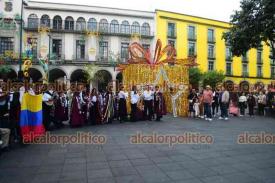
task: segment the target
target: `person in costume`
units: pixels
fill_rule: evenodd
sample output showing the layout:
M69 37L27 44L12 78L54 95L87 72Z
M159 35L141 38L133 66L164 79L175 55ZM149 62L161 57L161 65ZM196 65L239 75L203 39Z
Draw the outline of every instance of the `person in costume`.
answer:
M64 126L63 121L65 121L69 118L65 115L67 115L66 110L68 104L67 101L66 97L64 93L65 92L59 92L54 104L55 104L55 108L54 115L56 120L60 126Z
M42 102L43 118L43 123L46 130L51 130L50 126L52 121L53 122L55 123L55 122L51 115L53 109L54 103L54 93L53 88L51 85L48 90L45 92L44 93L42 98L43 104ZM34 91L30 88L29 92L33 92Z
M80 94L79 92L75 92L73 96L71 107L71 114L70 123L71 127L79 127L83 125L84 125L84 121L83 114L81 106L81 101Z
M96 89L97 88L93 88L90 95L89 112L89 118L90 118L89 120L91 125L101 124L101 114L99 98L98 93Z
M131 96L131 121L134 122L137 120L137 106L139 99L140 98L138 93L137 90L136 86L134 86L132 87Z
M89 96L89 92L87 92L87 88L85 87L82 89L81 90L80 94L81 108L83 116L84 121L87 125L88 119L88 106Z
M159 86L155 86L154 99L154 112L156 115L156 121L160 121L160 119L164 116L162 115L166 115L166 110L165 101L162 93L159 88Z
M152 120L153 112L153 100L154 94L150 89L149 84L148 86L147 84L146 89L143 93L144 109L144 117L147 118L145 119L150 121Z
M9 115L9 119L10 123L11 133L14 137L15 139L13 140L18 141L20 138L20 125L19 127L20 113L21 109L20 102L20 94L16 87L14 86L13 86L10 91L9 94L8 105Z
M112 90L112 86L109 86L104 98L104 107L103 111L102 118L103 123L112 123L112 122L114 115L114 95Z
M121 85L120 90L118 94L119 110L119 121L121 122L127 120L127 111L126 100L128 96L128 93L124 91L124 86L122 86Z

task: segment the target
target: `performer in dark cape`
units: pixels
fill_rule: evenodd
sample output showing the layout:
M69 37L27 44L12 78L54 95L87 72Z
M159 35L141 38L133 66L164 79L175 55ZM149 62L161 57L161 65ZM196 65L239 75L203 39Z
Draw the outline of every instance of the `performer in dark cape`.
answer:
M154 97L154 111L156 115L156 121L160 121L160 120L164 114L165 116L166 114L166 107L164 98L162 93L160 92L159 87L160 86L156 86L155 88Z
M21 106L20 101L20 95L19 91L16 91L16 87L13 87L9 93L9 104L8 102L9 109L9 117L11 132L13 135L16 141L20 139L20 127L19 123L20 117Z
M88 120L88 115L87 117L88 111L88 106L89 96L89 92L87 92L87 88L85 86L80 93L81 104L81 108L84 121L85 124L87 124Z
M112 90L112 86L109 86L107 91L105 95L104 103L104 107L103 111L102 118L103 123L112 123L112 122L114 115L114 96Z
M89 109L90 107L89 111L90 123L92 125L101 124L102 120L101 122L101 112L100 107L99 98L96 88L93 88L91 92L90 98Z
M81 108L81 104L79 92L75 92L72 100L71 111L71 116L70 123L71 127L78 127L83 125L84 123L83 114Z
M67 101L65 94L63 92L59 92L57 97L55 101L55 110L54 115L57 122L62 126L64 126L64 124L62 122L67 120L68 118L66 113Z
M124 87L122 86L121 85L120 90L118 94L119 104L119 121L121 122L126 120L127 118L127 111L126 100L128 96L128 93L124 92Z

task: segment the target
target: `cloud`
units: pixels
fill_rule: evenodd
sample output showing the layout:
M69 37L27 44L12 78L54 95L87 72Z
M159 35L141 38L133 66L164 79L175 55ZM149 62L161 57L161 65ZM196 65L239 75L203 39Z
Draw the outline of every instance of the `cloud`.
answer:
M107 0L81 0L79 4L96 6L113 7L118 8L140 10L151 11L155 11L155 9L158 9L170 11L197 16L219 20L224 21L230 21L230 15L233 14L233 11L239 9L240 0L165 0ZM74 4L77 2L74 0L38 0L39 1L63 3Z

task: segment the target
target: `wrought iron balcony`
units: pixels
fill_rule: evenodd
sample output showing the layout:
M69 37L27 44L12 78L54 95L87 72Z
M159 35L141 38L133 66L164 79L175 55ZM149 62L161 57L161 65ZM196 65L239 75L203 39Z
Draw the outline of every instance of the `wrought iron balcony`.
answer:
M100 34L107 35L130 36L133 34L139 34L140 36L149 37L153 37L155 33L151 32L151 31L149 27L145 27L141 26L137 28L133 29L132 26L128 25L126 26L122 24L115 24L115 25L110 23L102 25L101 26L98 22L95 27L90 25L86 21L84 25L79 22L75 21L70 22L70 24L69 24L63 20L61 21L63 22L54 22L52 19L47 22L42 23L40 19L36 19L38 20L32 20L26 24L24 28L31 31L38 31L40 27L41 29L42 27L46 28L49 28L51 32L66 32L81 33L85 33L88 31L95 32L99 32ZM116 27L113 26L118 26ZM123 28L121 27L124 26Z

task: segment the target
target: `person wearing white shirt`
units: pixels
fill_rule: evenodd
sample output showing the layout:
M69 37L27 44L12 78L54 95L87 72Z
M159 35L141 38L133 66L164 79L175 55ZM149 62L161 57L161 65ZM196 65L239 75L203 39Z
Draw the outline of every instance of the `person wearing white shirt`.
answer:
M47 90L49 91L44 92L43 96L42 97L42 101L43 101L42 105L43 117L43 122L44 126L47 131L50 130L50 126L52 121L54 122L54 121L51 115L50 115L52 111L53 107L53 89L51 85L49 89Z
M247 103L246 105L247 100L247 96L246 98L245 93L241 93L243 94L239 97L239 102L240 112L240 116L244 116L245 114L245 110Z
M120 90L118 94L119 104L119 121L121 122L126 120L127 116L127 111L126 100L128 96L128 93L124 92L124 86L121 86Z
M140 98L138 93L137 90L136 86L134 86L132 87L131 96L131 121L134 122L136 121L137 117L137 105L139 98Z
M153 100L154 92L151 91L149 85L148 86L147 84L146 89L143 93L144 103L144 115L146 119L150 121L152 120L153 112Z

